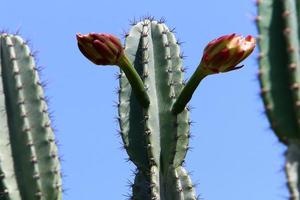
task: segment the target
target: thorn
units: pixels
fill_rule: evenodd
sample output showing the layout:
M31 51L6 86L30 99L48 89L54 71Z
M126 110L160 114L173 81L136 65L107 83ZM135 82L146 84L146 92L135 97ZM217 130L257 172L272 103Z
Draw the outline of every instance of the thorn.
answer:
M256 38L259 42L260 41L263 39L263 36L261 35L257 35Z
M260 3L261 5L262 0L255 0L255 4L258 6Z
M261 60L264 56L265 55L261 52L260 52L257 57L258 60Z
M181 66L180 71L184 73L185 72L187 71L187 67L182 67Z
M295 70L297 68L297 64L296 63L293 63L289 64L289 69L291 70Z
M258 15L259 16L254 17L254 21L257 22L261 21L262 19L262 17Z
M151 134L151 131L148 127L145 131L145 135L148 136Z
M121 33L122 38L126 39L129 35L130 34L126 31L124 29L122 35Z
M298 109L300 106L300 100L297 100L295 104L295 105Z
M164 47L170 47L170 43L168 42L167 41L164 45Z
M179 56L181 59L185 59L186 57L182 51Z
M292 90L298 90L300 86L299 87L299 83L293 83L291 87Z
M20 29L21 29L19 26L13 34L13 35L17 36L15 35L20 35L20 31L21 33Z
M287 27L288 28L285 28L283 32L284 34L284 35L288 36L291 32L291 28Z
M265 88L262 88L260 92L261 95L264 95L269 92L269 89Z
M195 124L195 122L190 120L187 122L189 123L187 124L193 126L191 125Z
M187 111L193 111L191 110L196 109L190 105L187 105L186 108Z
M135 26L137 23L137 21L135 17L134 16L133 20L130 20L129 23L131 26Z
M181 46L184 42L179 39L177 39L176 44L180 46L180 44Z
M261 77L264 73L262 69L262 68L258 70L257 75L258 78L262 78Z
M267 104L266 106L265 104L266 111L271 111L273 107L271 104Z
M293 46L289 46L287 50L290 54L291 53L295 52L295 48Z
M163 17L161 17L158 21L159 24L165 23L166 21L167 20Z
M37 162L37 158L34 156L32 156L30 161L32 164L36 164Z
M116 101L113 102L113 107L119 108L120 107L120 103Z
M290 11L286 10L282 13L282 17L285 18L290 15Z
M175 29L176 30L175 26L174 28L170 29L171 34L172 33L176 33Z
M117 80L121 79L122 75L121 73L115 73L115 75L114 75L116 80Z

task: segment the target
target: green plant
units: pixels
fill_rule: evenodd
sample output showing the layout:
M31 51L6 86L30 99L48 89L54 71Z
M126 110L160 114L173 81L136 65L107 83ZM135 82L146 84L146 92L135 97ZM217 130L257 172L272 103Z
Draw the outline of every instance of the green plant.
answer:
M299 180L300 142L300 81L300 76L299 66L300 62L299 47L299 33L300 28L299 24L300 14L300 2L296 0L286 0L282 1L272 0L257 0L258 12L258 16L256 19L259 32L258 43L260 48L259 61L260 66L259 77L261 88L261 94L265 107L265 111L273 130L281 142L287 146L287 150L285 154L286 159L285 170L287 178L287 183L290 193L290 200L300 200L299 192L300 186Z
M54 135L51 126L46 101L41 83L39 80L37 69L34 58L25 41L18 36L5 33L0 34L0 108L1 110L0 117L0 200L57 200L61 199L61 182L60 167Z
M148 18L134 25L126 36L126 43L124 51L118 39L112 35L91 33L85 35L77 34L78 45L80 50L89 60L98 65L117 65L122 69L119 76L120 82L118 110L119 115L120 133L130 160L137 166L136 176L132 188L133 195L131 199L140 200L197 200L195 190L188 173L182 166L184 159L189 148L190 128L189 108L186 106L201 80L207 75L239 69L236 65L248 56L255 47L255 39L250 36L243 38L234 34L221 37L209 43L205 49L203 57L197 69L186 85L183 79L184 70L182 64L182 56L178 42L173 34L163 22Z

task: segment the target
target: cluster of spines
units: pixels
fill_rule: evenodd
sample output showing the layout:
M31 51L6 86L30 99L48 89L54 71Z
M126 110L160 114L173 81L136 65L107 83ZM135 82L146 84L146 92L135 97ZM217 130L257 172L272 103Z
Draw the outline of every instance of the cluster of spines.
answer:
M20 196L27 199L61 199L61 182L60 167L52 128L50 125L50 119L46 102L43 91L43 84L39 81L38 74L33 55L30 51L26 43L18 36L7 34L1 34L1 81L3 86L2 97L5 101L2 110L2 114L7 120L6 130L3 134L7 134L8 142L7 146L12 149L11 155L12 155L11 163L14 167L16 172L13 177L17 183ZM3 159L4 155L0 155L2 165L9 160ZM5 191L12 192L10 185L6 185ZM7 177L6 171L3 171L3 177ZM5 184L5 179L0 181ZM9 198L16 199L6 194Z

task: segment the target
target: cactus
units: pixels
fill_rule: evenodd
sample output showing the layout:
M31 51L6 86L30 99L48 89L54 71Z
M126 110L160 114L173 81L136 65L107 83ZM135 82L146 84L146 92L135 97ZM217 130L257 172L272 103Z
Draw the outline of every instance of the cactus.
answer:
M179 93L183 87L183 73L182 60L179 46L173 34L164 24L149 20L145 20L133 26L126 38L126 43L125 52L129 59L143 79L147 94L151 97L151 102L148 108L142 109L131 94L131 88L125 75L121 70L120 79L119 102L118 110L120 122L120 131L125 147L130 158L135 164L138 170L138 174L133 185L133 198L138 200L143 199L178 199L182 200L186 199L197 200L193 186L187 173L181 166L187 151L189 147L188 142L190 135L189 127L190 123L189 114L187 109L177 116L171 113L171 107Z
M116 65L120 67L119 81L120 87L118 91L119 95L118 112L119 116L120 134L129 157L136 167L135 179L132 185L132 195L130 199L137 200L197 200L194 186L183 164L187 152L189 148L190 128L191 121L189 117L189 109L187 104L201 80L208 75L238 69L236 65L249 55L255 47L255 39L250 36L243 38L234 34L224 36L210 42L205 49L203 58L191 79L185 84L183 77L184 73L183 62L179 44L174 35L162 21L156 21L151 18L147 18L138 23L135 23L127 35L125 49L121 49L120 41L108 34L99 34L93 33L84 35L77 34L78 45L81 52L92 62L99 65Z
M53 131L51 127L46 100L41 82L39 80L37 69L33 55L30 51L25 41L20 36L3 33L0 36L0 129L0 200L57 200L61 199L61 183L60 166Z
M287 150L285 154L286 161L285 170L291 200L299 200L300 185L299 181L300 141L300 73L299 40L300 28L299 24L300 14L300 5L298 0L257 0L258 12L258 16L256 20L259 32L258 42L260 50L258 59L260 64L259 77L261 88L261 94L265 108L265 112L270 123L271 127L281 142L287 146Z

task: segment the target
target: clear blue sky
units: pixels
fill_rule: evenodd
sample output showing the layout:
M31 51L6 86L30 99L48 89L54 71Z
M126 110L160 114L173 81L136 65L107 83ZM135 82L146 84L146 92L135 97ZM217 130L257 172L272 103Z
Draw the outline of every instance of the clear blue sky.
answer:
M127 186L129 180L133 179L132 173L133 165L124 161L128 157L121 148L121 141L116 132L118 125L113 118L118 114L114 104L117 99L116 90L118 83L114 76L119 70L115 67L96 67L82 56L77 48L75 37L75 33L106 32L121 36L123 32L129 29L129 20L150 14L157 18L165 17L169 27L176 27L177 37L184 41L182 49L187 57L184 63L188 68L187 78L189 77L199 62L203 48L210 40L227 33L234 33L258 35L253 19L257 11L253 0L214 0L206 1L192 0L186 1L162 0L126 0L105 1L97 0L54 0L50 1L32 0L0 0L1 9L0 16L0 29L7 29L12 32L19 29L23 37L31 40L33 49L38 51L38 63L45 67L42 78L49 83L46 93L51 99L50 109L54 111L55 120L54 124L57 129L57 137L60 143L60 154L64 160L62 164L64 178L65 200L120 200L125 199L130 190ZM198 183L196 189L204 200L283 200L288 196L283 168L284 160L283 155L285 147L279 143L269 128L269 124L264 115L256 74L258 70L256 59L257 51L244 62L245 66L242 70L219 75L211 76L204 80L196 92L191 102L194 109L191 116L195 123L192 127L193 138L191 142L192 149L187 156L186 168L192 172L193 183Z

